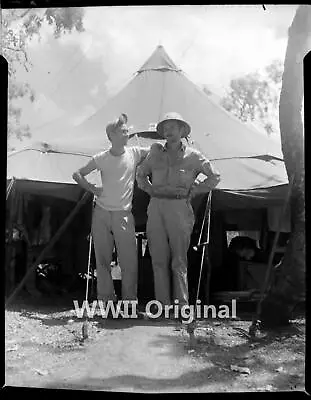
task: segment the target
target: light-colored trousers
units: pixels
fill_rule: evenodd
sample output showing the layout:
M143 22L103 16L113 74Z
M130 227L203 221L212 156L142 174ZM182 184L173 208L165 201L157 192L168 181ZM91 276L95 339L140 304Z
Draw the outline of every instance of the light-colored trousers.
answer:
M122 277L122 300L137 300L137 277L138 265L134 218L131 211L108 211L97 205L96 205L93 211L92 224L92 232L94 243L96 261L97 283L97 299L105 301L112 300L116 300L113 282L111 274L111 264L114 245L115 243Z
M187 253L189 246L194 223L194 213L190 202L185 199L167 199L151 198L148 208L147 235L152 262L154 277L155 295L156 299L164 305L172 304L175 299L179 300L179 305L183 305L188 304ZM171 296L170 283L170 273L172 272L173 292Z

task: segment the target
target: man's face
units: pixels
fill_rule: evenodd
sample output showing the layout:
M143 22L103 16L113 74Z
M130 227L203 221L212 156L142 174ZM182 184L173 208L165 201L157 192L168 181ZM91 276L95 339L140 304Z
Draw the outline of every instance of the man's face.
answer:
M163 135L166 140L171 143L179 142L181 139L183 132L182 128L178 122L179 121L172 120L168 120L170 121L166 121L163 125Z
M128 129L126 124L122 124L121 126L117 127L111 136L111 138L110 138L112 143L120 146L121 145L126 145L128 141Z

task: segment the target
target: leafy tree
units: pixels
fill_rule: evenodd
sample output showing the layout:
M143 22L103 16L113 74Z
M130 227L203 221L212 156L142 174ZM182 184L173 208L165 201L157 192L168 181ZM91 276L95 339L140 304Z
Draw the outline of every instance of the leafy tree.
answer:
M29 126L20 124L21 109L18 104L18 100L24 97L28 97L32 103L35 99L35 94L31 87L26 83L18 81L16 77L16 69L18 64L22 65L28 72L32 65L27 53L27 43L36 37L40 40L41 29L45 23L53 27L53 33L55 38L59 37L63 34L69 33L75 30L79 32L84 32L83 23L84 9L72 7L70 8L29 9L25 10L3 10L2 19L2 54L6 59L8 63L9 82L8 95L9 102L8 107L8 136L14 136L21 140L25 136L31 137Z
M231 112L243 122L258 121L270 136L276 129L275 125L278 117L278 104L283 68L281 60L274 60L271 64L266 67L262 73L257 72L248 74L244 76L231 80L227 95L221 100L221 104L227 111Z

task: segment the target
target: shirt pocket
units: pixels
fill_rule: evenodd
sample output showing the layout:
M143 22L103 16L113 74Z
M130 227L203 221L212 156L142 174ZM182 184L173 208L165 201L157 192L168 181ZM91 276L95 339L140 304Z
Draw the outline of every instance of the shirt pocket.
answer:
M167 168L163 167L157 167L152 170L152 184L155 185L163 185L167 184Z
M193 171L188 169L182 168L178 168L175 174L176 184L184 187L190 187L194 179L193 178Z

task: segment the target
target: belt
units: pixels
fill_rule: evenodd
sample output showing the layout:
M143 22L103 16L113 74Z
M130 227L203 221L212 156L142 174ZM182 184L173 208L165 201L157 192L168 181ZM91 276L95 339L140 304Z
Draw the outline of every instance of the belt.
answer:
M154 198L167 199L186 199L190 196L186 195L172 194L154 194L150 197Z

